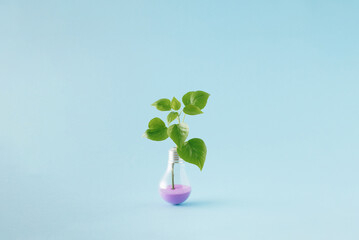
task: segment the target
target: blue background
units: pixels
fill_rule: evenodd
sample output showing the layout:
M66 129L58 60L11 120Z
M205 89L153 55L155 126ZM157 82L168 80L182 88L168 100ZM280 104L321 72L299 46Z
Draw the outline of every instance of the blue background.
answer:
M5 240L120 239L247 239L254 240L309 239L359 239L359 179L358 174L359 144L359 5L356 1L166 1L0 1L0 238ZM158 183L167 166L167 152L173 145L169 140L158 143L141 138L149 120L157 115L165 119L166 113L156 111L150 104L159 98L176 96L179 100L189 90L203 90L212 94L203 115L185 118L190 127L190 137L204 138L208 148L208 156L202 173L195 166L186 165L193 189L189 200L181 206L170 206L158 196Z

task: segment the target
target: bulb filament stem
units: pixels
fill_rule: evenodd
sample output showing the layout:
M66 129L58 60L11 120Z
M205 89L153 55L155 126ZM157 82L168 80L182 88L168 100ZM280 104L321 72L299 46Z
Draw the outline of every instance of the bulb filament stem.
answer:
M174 163L172 163L172 189L175 189L174 184Z

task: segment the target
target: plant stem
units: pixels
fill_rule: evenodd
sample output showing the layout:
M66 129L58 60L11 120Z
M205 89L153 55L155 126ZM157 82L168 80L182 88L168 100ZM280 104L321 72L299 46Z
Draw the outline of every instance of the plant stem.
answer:
M174 163L172 163L172 189L175 189L174 184Z
M179 114L178 115L178 119L180 124L180 118L183 111L183 108Z
M183 118L183 122L184 122L186 114L184 114Z

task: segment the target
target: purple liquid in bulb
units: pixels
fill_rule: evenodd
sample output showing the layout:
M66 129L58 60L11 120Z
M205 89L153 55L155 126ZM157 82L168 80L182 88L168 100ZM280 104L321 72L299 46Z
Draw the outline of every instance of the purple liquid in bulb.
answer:
M191 192L191 187L189 186L177 184L174 185L175 189L172 189L172 185L168 185L165 189L161 188L160 189L160 194L163 199L168 202L172 204L179 204L185 201L189 196Z

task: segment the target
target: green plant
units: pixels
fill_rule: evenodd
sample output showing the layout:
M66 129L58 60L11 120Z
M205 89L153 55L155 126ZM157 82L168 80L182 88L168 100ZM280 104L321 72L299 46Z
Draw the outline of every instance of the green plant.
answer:
M185 161L198 166L202 170L206 158L207 150L206 146L203 140L199 138L193 138L187 141L186 142L189 132L189 127L184 121L186 115L194 115L203 114L202 109L206 106L209 94L203 91L192 91L187 93L181 98L184 105L183 109L180 112L181 106L181 102L174 97L170 100L165 98L160 99L151 105L154 106L161 111L171 111L167 117L167 126L161 119L157 117L149 121L148 128L144 134L144 137L154 141L162 141L170 137L176 145L179 156ZM177 118L178 123L170 125ZM183 118L181 119L183 113Z

